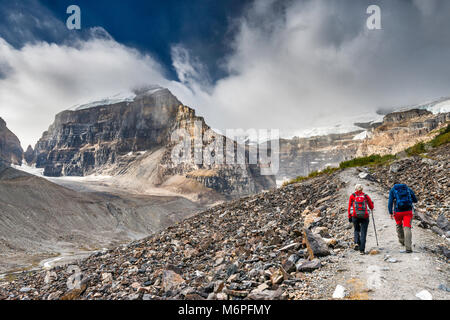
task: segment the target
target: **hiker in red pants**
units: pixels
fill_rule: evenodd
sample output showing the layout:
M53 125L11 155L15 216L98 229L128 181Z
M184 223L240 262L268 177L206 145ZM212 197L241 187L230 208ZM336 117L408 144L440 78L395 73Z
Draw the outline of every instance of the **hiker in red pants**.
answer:
M391 219L395 219L398 238L401 245L405 246L406 250L401 252L412 253L412 245L411 222L413 215L413 203L417 202L416 194L405 184L394 184L393 188L390 190L389 197L388 208Z
M368 207L373 211L374 205L371 199L367 194L363 193L363 187L360 183L355 186L355 193L352 194L349 199L348 210L348 214L349 222L354 224L354 239L355 245L354 249L359 250L361 255L365 254L365 250L367 231L369 223L369 216Z

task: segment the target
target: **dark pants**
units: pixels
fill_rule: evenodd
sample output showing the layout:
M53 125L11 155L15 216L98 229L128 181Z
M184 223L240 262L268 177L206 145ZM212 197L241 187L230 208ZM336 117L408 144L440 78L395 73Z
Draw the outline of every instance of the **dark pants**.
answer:
M359 218L353 217L352 219L354 226L354 238L355 244L358 244L360 252L361 251L365 251L366 239L369 222L370 221L367 217L367 219L363 218Z

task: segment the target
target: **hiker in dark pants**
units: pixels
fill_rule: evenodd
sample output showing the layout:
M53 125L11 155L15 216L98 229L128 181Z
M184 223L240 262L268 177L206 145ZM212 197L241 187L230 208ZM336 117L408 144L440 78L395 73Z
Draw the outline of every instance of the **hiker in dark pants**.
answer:
M348 208L348 214L349 222L354 224L354 239L355 245L354 249L359 250L361 255L365 254L365 249L367 232L369 223L369 214L368 207L373 211L374 206L373 202L368 195L363 193L363 188L361 184L357 184L355 187L355 192L350 196Z
M390 191L389 196L388 208L391 219L395 219L398 238L401 245L406 247L404 253L412 253L412 244L411 221L413 217L413 203L417 202L416 194L405 184L396 183Z

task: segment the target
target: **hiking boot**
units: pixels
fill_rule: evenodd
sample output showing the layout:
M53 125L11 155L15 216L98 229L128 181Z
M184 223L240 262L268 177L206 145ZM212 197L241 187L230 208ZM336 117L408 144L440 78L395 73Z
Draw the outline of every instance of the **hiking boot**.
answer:
M366 254L365 251L360 251L360 255L365 255Z
M355 252L356 251L361 251L359 250L359 246L357 243L354 247Z

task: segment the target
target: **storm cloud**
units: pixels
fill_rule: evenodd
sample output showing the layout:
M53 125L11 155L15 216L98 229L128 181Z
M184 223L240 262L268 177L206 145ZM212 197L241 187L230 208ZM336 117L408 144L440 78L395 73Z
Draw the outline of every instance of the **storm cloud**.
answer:
M376 110L398 107L450 95L450 36L450 2L444 0L414 1L334 1L330 0L280 1L255 1L239 15L229 18L229 28L235 30L226 55L215 57L221 78L212 80L208 74L217 74L189 49L188 44L181 42L172 44L172 65L179 79L169 79L166 65L162 64L149 53L144 53L118 42L101 27L88 30L81 36L62 43L30 40L22 47L13 46L6 37L0 38L0 114L19 137L23 145L34 144L53 119L56 113L76 104L114 94L144 84L159 84L169 88L180 100L194 108L215 128L278 128L285 132L303 132L308 129L340 123L345 127L347 119L359 114L375 114ZM367 7L375 3L381 7L381 30L366 29ZM25 36L32 38L32 34L22 31Z
M379 109L389 109L418 103L450 94L450 34L450 1L413 1L314 1L278 2L274 1L256 2L240 20L240 30L233 43L234 51L225 64L230 75L214 83L206 104L204 94L199 91L199 108L212 125L220 127L224 124L228 126L278 128L287 131L300 131L318 126L327 126L340 122L345 124L345 119L360 113L373 113ZM366 29L367 7L375 2L381 9L382 30L370 30ZM187 102L196 103L195 95ZM194 89L202 86L189 83Z

